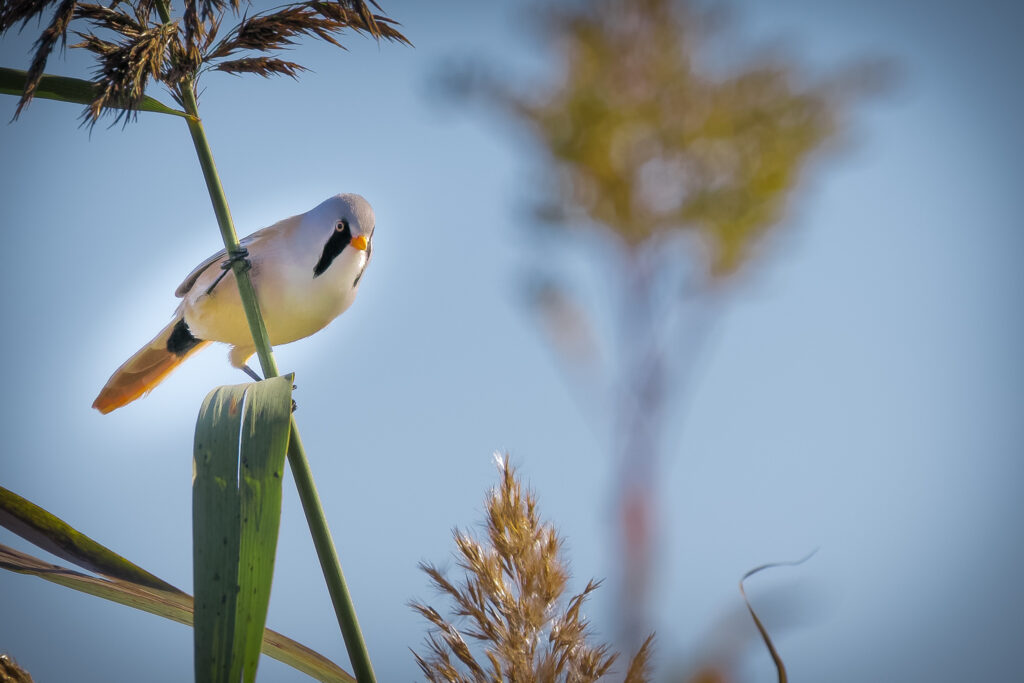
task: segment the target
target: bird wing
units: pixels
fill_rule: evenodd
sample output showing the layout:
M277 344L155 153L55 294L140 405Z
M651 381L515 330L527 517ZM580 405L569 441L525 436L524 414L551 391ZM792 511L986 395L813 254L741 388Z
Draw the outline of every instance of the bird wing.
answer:
M174 295L179 298L183 298L192 288L201 275L212 265L227 258L226 250L222 249L205 260L193 270L177 288Z
M182 282L175 291L175 297L182 298L189 293L197 281L208 268L227 259L227 250L222 249L211 256L198 265ZM275 229L279 232L284 228L288 227L302 216L296 216L279 222L273 225L255 232L242 239L239 243L241 247L250 248L262 240L273 235Z

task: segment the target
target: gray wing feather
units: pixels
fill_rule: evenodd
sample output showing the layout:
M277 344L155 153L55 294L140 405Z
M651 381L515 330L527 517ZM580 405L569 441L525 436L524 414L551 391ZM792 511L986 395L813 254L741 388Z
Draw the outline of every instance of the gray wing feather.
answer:
M221 263L227 259L227 253L224 248L200 263L185 279L178 287L175 291L175 296L179 298L183 297L190 291L197 281L206 270L213 265ZM265 228L254 233L242 239L239 243L241 247L246 247L250 245L265 233L269 228Z
M193 270L177 288L175 291L175 297L182 298L187 294L195 284L198 279L211 265L221 262L227 258L226 250L221 250L205 260Z

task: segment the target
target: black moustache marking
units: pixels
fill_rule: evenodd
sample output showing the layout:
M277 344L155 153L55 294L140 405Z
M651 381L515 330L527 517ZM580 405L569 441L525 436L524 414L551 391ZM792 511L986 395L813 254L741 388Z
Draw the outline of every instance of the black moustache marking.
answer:
M167 341L167 350L172 353L178 356L183 356L202 341L193 335L183 317L175 325Z
M314 279L324 273L334 260L352 240L350 227L347 221L343 221L343 228L341 231L335 230L325 245L320 258L313 270Z

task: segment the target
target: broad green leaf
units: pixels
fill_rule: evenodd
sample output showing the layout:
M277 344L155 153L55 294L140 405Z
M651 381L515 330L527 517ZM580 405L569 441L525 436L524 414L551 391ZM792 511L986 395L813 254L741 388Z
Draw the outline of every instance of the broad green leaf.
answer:
M34 93L34 97L88 105L95 99L98 93L98 86L93 82L76 78L48 75L43 75ZM22 96L27 80L27 72L20 70L0 67L0 93L18 96ZM179 116L189 118L187 113L167 106L151 97L145 95L137 107L138 110ZM125 108L112 101L108 106L119 108Z
M91 571L111 577L167 591L178 591L178 589L146 571L73 528L49 512L5 488L0 487L0 525L53 554Z
M178 591L163 591L150 586L122 580L90 576L61 566L52 564L4 545L0 544L0 568L19 573L36 576L51 582L122 604L191 626L193 622L193 601L191 595ZM327 683L354 683L355 679L331 661L313 650L270 629L265 629L262 639L262 652L320 681Z
M280 517L282 476L290 429L292 375L258 382L217 388L207 396L200 411L196 429L194 453L193 512L194 583L196 594L195 665L197 683L254 682L269 599Z

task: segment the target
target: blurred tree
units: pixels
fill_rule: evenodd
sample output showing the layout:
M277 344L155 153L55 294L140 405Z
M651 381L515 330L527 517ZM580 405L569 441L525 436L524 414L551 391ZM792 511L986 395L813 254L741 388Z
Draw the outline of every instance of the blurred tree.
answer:
M764 237L780 225L791 197L812 154L836 133L849 79L835 75L818 84L809 84L796 67L778 58L761 58L752 63L699 69L698 52L702 39L711 34L711 15L674 0L598 0L594 2L547 6L539 13L556 52L560 74L552 86L514 89L494 78L471 73L456 84L495 103L527 127L540 144L549 172L543 176L538 222L547 228L574 227L573 237L597 233L602 248L588 252L609 289L595 298L607 304L608 334L598 334L584 297L576 295L557 259L547 256L530 279L531 302L574 377L597 381L609 397L610 414L599 419L612 424L615 455L619 466L616 556L621 559L619 624L623 649L630 651L651 627L648 614L655 543L656 486L666 425L678 413L679 399L727 288L722 286L753 259ZM575 244L594 245L586 237Z

